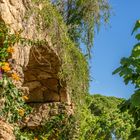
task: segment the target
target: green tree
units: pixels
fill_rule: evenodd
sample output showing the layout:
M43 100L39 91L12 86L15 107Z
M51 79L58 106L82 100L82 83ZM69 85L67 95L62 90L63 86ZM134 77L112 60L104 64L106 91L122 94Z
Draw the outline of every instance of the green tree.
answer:
M131 54L128 58L122 58L120 64L121 62L121 66L114 71L113 74L119 73L120 76L123 77L125 84L132 83L134 86L135 84L135 88L134 95L133 93L129 100L125 101L121 106L121 110L123 111L128 109L130 113L131 114L133 115L137 129L133 131L130 137L134 137L138 139L140 139L140 33L138 31L140 28L140 20L138 20L135 25L134 30L133 28L132 34L136 33L135 38L136 38L138 42L137 43L133 48Z
M80 42L83 42L86 46L88 54L90 54L90 50L93 45L94 29L95 26L98 27L100 26L100 22L103 21L108 22L108 20L110 16L110 6L107 0L52 0L52 2L57 8L60 12L64 20L68 27L68 32L71 39L79 46Z
M114 97L108 97L97 94L92 96L92 101L89 107L93 116L93 119L96 120L95 123L93 123L91 128L88 132L87 130L87 134L92 134L96 140L112 140L112 136L114 135L116 139L118 139L127 140L131 132L131 131L134 127L133 122L133 118L129 115L127 111L122 113L120 111L118 107L118 105L122 103L125 100L123 99L122 99Z

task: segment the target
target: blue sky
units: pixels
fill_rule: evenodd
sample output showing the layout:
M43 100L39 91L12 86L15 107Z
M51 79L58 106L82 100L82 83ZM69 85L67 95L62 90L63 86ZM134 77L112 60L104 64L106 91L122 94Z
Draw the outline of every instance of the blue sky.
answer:
M134 87L130 84L126 86L123 82L123 79L121 78L117 75L112 75L112 71L116 69L119 65L120 59L125 56L129 56L132 48L136 41L132 35L131 37L131 32L133 28L134 24L137 19L140 19L140 0L110 0L110 3L112 7L113 14L111 17L109 25L101 27L99 33L95 35L94 46L93 50L92 51L92 58L90 61L90 67L91 67L90 71L92 79L92 81L90 84L90 93L93 94L97 93L109 96L114 96L124 98L129 98L133 92L134 91Z

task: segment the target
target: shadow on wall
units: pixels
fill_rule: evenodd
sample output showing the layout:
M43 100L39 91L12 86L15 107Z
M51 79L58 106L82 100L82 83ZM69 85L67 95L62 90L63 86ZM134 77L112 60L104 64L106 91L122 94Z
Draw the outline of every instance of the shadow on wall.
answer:
M29 98L28 102L31 103L37 103L56 102L65 102L70 103L70 98L67 92L66 82L60 80L58 76L58 74L60 70L60 65L61 67L60 61L58 57L54 52L54 51L47 47L48 46L42 47L44 46L40 46L36 47L32 47L30 51L30 53L29 62L27 66L24 70L24 87L28 87L29 89Z

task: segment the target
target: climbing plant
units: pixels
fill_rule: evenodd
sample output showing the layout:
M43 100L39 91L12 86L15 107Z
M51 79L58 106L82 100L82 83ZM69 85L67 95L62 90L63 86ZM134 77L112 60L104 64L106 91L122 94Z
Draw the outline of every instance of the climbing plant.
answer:
M36 140L48 140L52 139L59 140L74 140L77 138L75 137L74 136L76 132L75 131L76 124L75 126L75 118L73 116L69 116L69 117L65 114L60 114L55 116L54 116L50 118L45 122L44 122L43 126L32 130L30 129L25 129L21 130L17 129L16 132L16 136L17 140L22 140L20 139L29 140L33 139Z
M133 131L131 136L129 137L135 137L139 139L140 137L139 133L140 127L140 120L139 122L140 116L140 41L140 33L138 32L140 28L140 21L139 19L136 23L132 32L132 34L136 33L135 37L138 42L137 43L133 48L130 56L126 58L126 57L121 59L121 66L114 71L113 74L119 73L118 74L122 77L123 77L125 84L132 83L135 87L134 95L133 93L132 95L129 100L128 100L122 104L121 109L123 111L128 109L130 113L131 114L133 115L137 129Z
M128 114L128 112L127 111L122 113L117 106L125 100L113 97L108 97L100 95L95 95L91 96L89 95L86 99L86 104L84 104L81 108L81 112L82 112L79 119L77 119L77 116L68 116L64 114L60 114L51 118L45 122L44 122L43 126L40 127L33 130L24 129L16 131L16 136L18 140L23 139L28 140L33 139L46 140L50 139L71 140L88 140L86 139L93 140L110 140L114 139L112 138L125 140L128 139L132 129L136 128L135 127L132 116Z
M68 28L68 32L71 39L76 43L79 48L82 41L85 44L87 52L90 56L90 50L93 45L93 41L95 29L95 27L98 27L99 29L100 23L100 22L105 21L105 23L108 22L110 15L110 6L107 0L66 0L52 0L52 2L57 8L61 14Z
M29 106L28 108L26 104L25 106L25 100L29 99L28 98L27 96L23 96L22 92L19 90L15 84L15 82L16 82L20 81L20 77L18 73L17 72L15 65L16 65L14 59L11 58L12 53L14 53L14 45L17 43L19 43L19 34L21 33L17 32L16 34L11 34L10 32L3 22L0 22L0 102L1 106L0 117L11 123L14 123L22 119L25 115L29 113L30 111Z
M79 97L82 101L82 97L84 97L88 92L89 75L88 60L84 56L80 49L75 46L75 44L70 38L68 34L68 28L59 12L56 8L56 7L51 4L49 0L33 0L34 5L31 9L29 17L31 13L35 15L34 16L36 23L36 28L40 34L41 33L46 34L47 37L49 37L52 44L52 47L54 47L54 49L59 50L58 53L60 57L61 61L61 69L58 75L61 80L63 81L67 81L67 85L69 85L72 94L73 100L76 104L80 102Z
M43 4L42 10L38 7L38 2L34 2L35 6L33 6L30 12L31 13L35 13L34 17L35 15L36 26L39 34L42 31L50 36L52 43L54 48L59 50L60 48L60 51L58 52L61 59L62 66L61 67L60 73L57 75L59 76L61 80L65 80L71 89L73 96L74 94L73 99L75 103L75 106L78 106L81 101L83 100L84 94L87 94L89 77L88 72L88 66L87 61L81 52L75 45L71 40L67 34L67 28L61 16L57 10L48 2L50 1L44 1L40 3L39 4ZM12 123L18 122L18 121L23 119L30 110L28 110L28 106L25 104L24 100L28 99L27 97L22 95L22 92L18 89L14 83L16 80L17 82L21 79L17 73L13 75L14 65L14 61L15 60L11 59L11 56L14 52L14 45L19 43L26 45L32 45L32 47L37 46L48 46L47 42L44 38L44 40L30 40L25 38L21 38L19 32L15 34L11 34L11 33L6 26L2 26L1 29L1 42L1 54L2 58L0 59L1 61L1 97L4 101L4 106L1 112L1 117L5 118L8 121ZM19 127L15 127L15 133L17 137L20 135L20 131ZM43 21L43 25L40 25L41 21ZM7 56L3 56L3 51L6 55ZM6 71L4 71L4 68L9 69ZM7 42L7 44L6 45L2 42ZM5 86L4 88L5 84L6 82L6 88ZM66 127L72 128L69 126ZM69 129L65 129L66 131ZM14 115L11 114L14 113ZM81 100L78 99L80 98ZM70 131L71 132L74 130Z

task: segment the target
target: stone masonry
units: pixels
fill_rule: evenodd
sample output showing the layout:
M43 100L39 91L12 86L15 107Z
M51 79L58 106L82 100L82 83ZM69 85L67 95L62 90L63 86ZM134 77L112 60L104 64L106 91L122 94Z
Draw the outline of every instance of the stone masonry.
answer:
M20 75L20 81L16 83L17 87L21 89L30 99L26 102L33 107L33 112L25 121L24 125L29 126L27 127L33 128L39 126L45 120L49 117L57 114L66 112L69 115L73 113L73 106L70 99L70 91L68 90L68 86L66 82L59 79L58 74L60 70L61 66L61 61L57 51L53 47L49 38L45 33L38 34L37 29L36 31L34 16L32 15L27 19L24 18L27 10L30 9L31 4L31 0L0 0L0 20L10 27L12 33L22 30L21 36L32 40L35 39L45 39L49 44L45 46L33 46L23 45L17 44L14 46L15 50L14 54L12 55L12 59L14 59L16 65L14 70Z
M13 135L13 130L12 126L9 126L11 125L4 122L5 121L0 120L0 140L15 140L14 133Z

